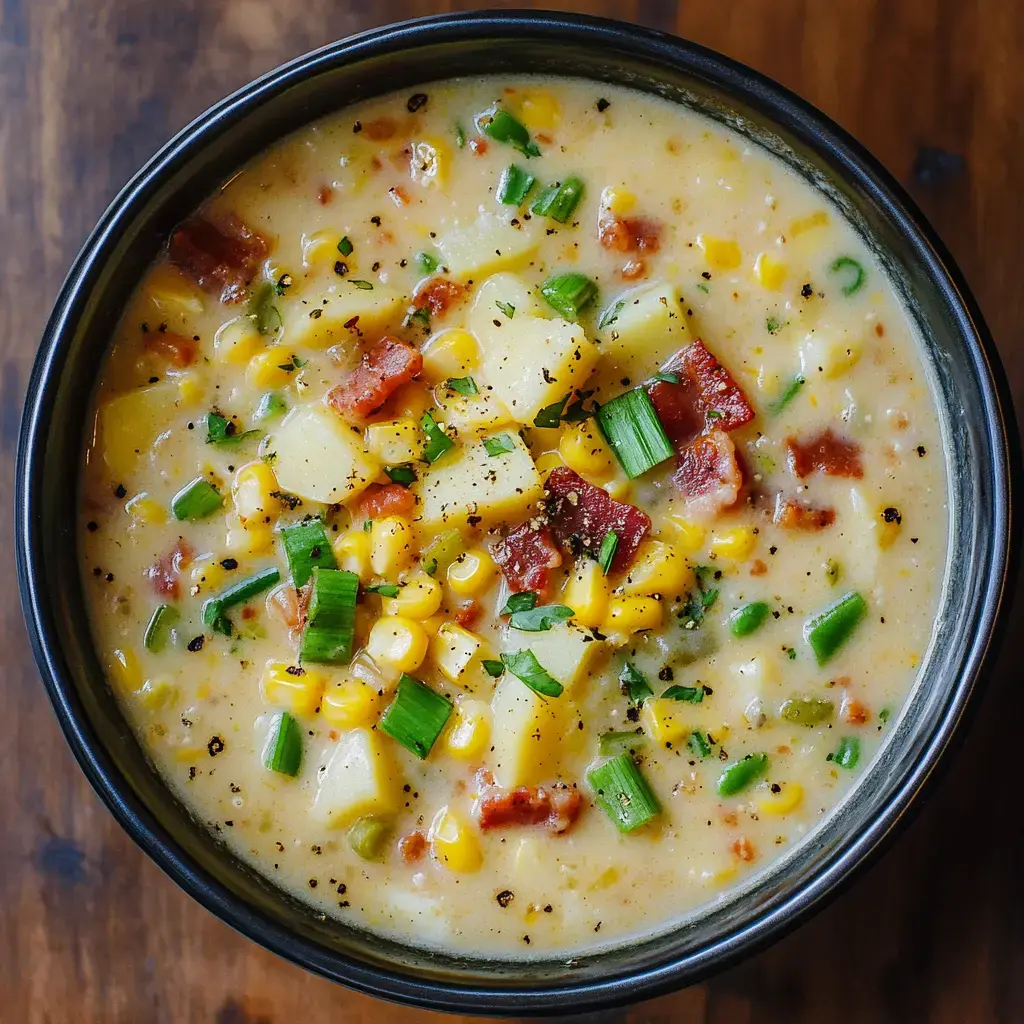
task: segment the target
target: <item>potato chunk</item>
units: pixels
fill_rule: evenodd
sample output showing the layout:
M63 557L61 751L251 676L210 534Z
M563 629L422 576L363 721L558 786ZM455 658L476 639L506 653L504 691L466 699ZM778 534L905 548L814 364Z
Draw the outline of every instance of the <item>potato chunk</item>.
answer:
M503 271L493 275L485 280L477 290L469 319L469 326L485 350L493 342L501 343L508 323L516 317L537 316L545 312L536 293L519 275Z
M170 426L169 419L178 398L178 388L174 382L164 382L157 385L134 390L116 396L101 404L98 415L100 449L111 474L119 479L130 477L142 459L147 458L158 435Z
M506 788L550 782L558 776L561 769L565 735L570 724L570 705L565 696L555 699L543 699L516 677L507 672L498 683L491 701L492 713L491 766L497 781Z
M508 652L530 648L540 665L569 692L575 684L586 676L594 660L605 648L605 644L595 639L589 630L582 629L574 624L556 623L549 630L535 633L525 633L519 630L509 629L503 645Z
M388 745L389 741L382 733L365 728L355 728L343 734L319 779L311 813L322 823L331 827L343 827L355 819L367 815L384 815L396 812L400 806L401 786L400 772Z
M361 431L343 422L335 413L318 404L296 408L288 414L275 434L266 439L266 450L275 454L272 465L280 488L301 498L330 504L343 502L361 493L377 476L380 466L363 448Z
M454 278L462 280L478 280L492 272L524 262L537 245L537 228L531 223L524 223L517 227L512 226L508 220L489 212L482 212L472 224L450 230L437 241L444 266Z
M290 304L284 312L285 327L281 343L290 346L322 349L347 341L357 329L364 334L380 331L401 317L405 302L403 294L395 289L372 281L373 289L359 289L349 280L344 280L325 292L311 294L307 299Z
M614 321L600 333L600 350L626 375L640 379L649 376L653 368L658 366L691 341L684 311L680 305L676 288L664 281L633 289L619 296L612 305L612 310L618 309Z

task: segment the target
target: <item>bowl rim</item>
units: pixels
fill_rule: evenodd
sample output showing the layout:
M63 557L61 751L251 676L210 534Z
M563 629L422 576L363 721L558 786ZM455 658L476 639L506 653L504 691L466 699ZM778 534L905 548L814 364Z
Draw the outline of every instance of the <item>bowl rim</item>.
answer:
M127 833L182 889L226 923L287 960L368 994L425 1008L487 1014L581 1012L663 995L755 952L798 925L836 893L889 842L951 743L979 687L978 681L1005 622L1006 600L1016 558L1010 489L1019 464L1017 438L1006 429L1013 422L1012 401L992 338L958 267L919 209L889 172L843 129L807 102L763 74L707 48L672 35L613 20L546 11L487 11L440 15L386 25L328 44L269 71L209 108L164 145L114 198L74 260L48 320L27 388L16 467L16 545L19 591L35 659L66 739L90 783ZM499 40L525 37L606 46L621 44L672 65L768 112L771 120L838 165L837 173L866 193L891 218L922 262L956 321L956 332L968 352L985 411L984 428L993 454L992 532L996 562L984 579L979 618L963 674L951 691L947 713L901 785L875 812L871 825L765 916L684 957L605 978L548 987L469 986L356 963L290 931L245 902L195 864L129 786L98 741L64 668L42 567L39 508L47 428L55 406L56 386L82 307L103 268L103 257L164 177L207 145L210 137L294 85L342 64L359 62L381 52L446 42Z

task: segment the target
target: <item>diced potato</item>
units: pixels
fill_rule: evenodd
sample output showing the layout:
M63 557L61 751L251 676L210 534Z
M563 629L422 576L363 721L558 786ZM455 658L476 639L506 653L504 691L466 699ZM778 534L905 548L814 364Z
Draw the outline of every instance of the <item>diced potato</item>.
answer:
M454 278L479 280L489 273L523 263L535 249L538 243L538 230L532 222L521 222L520 227L514 227L505 217L483 211L473 223L451 230L437 240L437 246L442 255L442 263Z
M385 815L395 813L401 805L401 783L400 772L384 734L367 728L356 728L342 735L323 772L319 774L317 789L312 806L312 813L322 824L336 828L346 826L359 817L367 815Z
M513 434L513 451L490 457L482 443L458 447L450 452L424 473L413 487L419 500L420 517L417 524L421 532L431 534L443 529L462 528L470 516L478 517L484 527L502 520L513 521L524 516L531 505L542 497L543 491L540 479L526 445L518 435Z
M840 330L823 325L806 335L800 349L803 374L811 384L819 375L831 379L841 377L858 363L863 353L863 341L860 337L845 329Z
M366 427L364 441L366 450L384 465L395 466L419 460L423 449L423 435L417 422L410 417L373 423Z
M564 695L557 699L543 699L516 677L507 672L499 681L492 698L492 733L491 766L498 782L506 788L552 781L560 773L564 736L570 724L570 705Z
M178 389L172 380L162 383L124 393L107 400L99 407L98 420L101 452L111 474L119 479L130 477L142 459L147 458L157 436L171 425L167 421L167 410L174 407Z
M422 348L423 362L423 378L434 383L440 383L450 378L468 376L478 366L480 357L479 343L472 333L461 328L449 328L439 332L428 339Z
M267 451L275 454L272 464L280 488L301 498L329 504L343 502L361 493L376 477L381 467L363 448L360 431L346 424L334 413L323 406L311 405L293 409L285 418L275 434L266 441Z
M509 322L517 317L541 315L545 311L534 289L530 288L524 280L516 274L505 272L490 276L477 290L469 319L469 327L485 347L500 339ZM510 309L514 312L511 318L506 313Z
M452 622L445 622L431 641L430 651L432 660L439 670L450 682L459 684L474 683L478 681L480 665L484 650L484 641L480 636Z
M594 661L606 648L603 642L595 639L590 631L571 623L555 623L550 630L533 633L524 633L518 630L510 630L504 641L504 648L509 651L516 651L528 648L533 652L539 664L555 679L563 685L567 695L578 682L586 677ZM564 695L558 700L566 700Z
M365 334L377 332L402 317L405 301L403 292L374 281L372 289L366 290L357 287L346 278L327 291L303 301L291 304L283 311L285 322L283 342L292 347L326 348L353 338L352 330L356 328ZM344 327L357 317L353 328Z
M604 620L610 597L610 585L600 565L592 559L584 558L579 560L566 581L561 601L575 612L575 622L591 628L598 628Z
M153 270L147 283L146 296L153 305L166 318L176 316L184 319L202 314L204 307L203 298L196 285L174 266L164 263Z
M684 311L680 305L676 287L666 282L658 282L633 289L619 296L611 308L622 302L614 321L600 332L600 352L608 356L624 374L639 380L649 376L653 368L663 363L691 341Z
M477 438L494 433L504 426L513 426L513 421L507 407L489 391L484 391L474 396L442 395L436 405L440 413L440 419L456 434L463 438Z

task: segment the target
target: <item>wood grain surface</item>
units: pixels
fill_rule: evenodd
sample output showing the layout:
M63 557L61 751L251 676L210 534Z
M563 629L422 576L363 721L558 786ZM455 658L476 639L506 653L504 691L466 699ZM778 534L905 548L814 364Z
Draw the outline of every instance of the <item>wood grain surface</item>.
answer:
M126 837L94 796L65 747L31 660L14 586L10 498L0 506L0 829L0 1023L269 1024L443 1020L361 997L288 965L228 929L180 892ZM282 61L344 35L393 20L453 9L442 0L0 0L0 491L11 495L19 409L32 358L49 306L79 245L117 189L169 136L216 99ZM963 265L998 341L1019 407L1024 404L1024 202L1024 3L1014 0L606 0L568 5L568 9L617 16L690 37L765 71L810 99L859 137L911 189ZM766 952L701 986L600 1019L635 1024L820 1024L824 1022L1016 1022L1024 1020L1024 862L1020 854L1024 692L1015 639L1024 623L1018 607L998 671L965 747L921 813L884 858L814 920Z

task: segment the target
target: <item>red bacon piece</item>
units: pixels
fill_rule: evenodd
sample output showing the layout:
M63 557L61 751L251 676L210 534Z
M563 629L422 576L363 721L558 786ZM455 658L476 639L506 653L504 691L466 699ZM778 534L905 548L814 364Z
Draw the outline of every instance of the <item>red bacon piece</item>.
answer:
M829 527L834 524L836 517L834 507L815 507L790 499L784 499L780 494L776 500L774 523L785 529L807 531L818 531Z
M496 784L492 772L482 768L477 774L479 793L476 805L477 822L483 831L495 828L542 825L556 835L563 834L574 824L582 809L582 798L577 790L564 785L533 787L521 786L508 791Z
M192 338L170 332L157 332L147 332L143 340L144 347L168 364L178 368L185 368L193 364L198 357L199 351L198 343Z
M516 528L492 548L492 554L513 591L517 592L534 591L544 600L548 597L551 585L551 570L561 565L562 557L554 543L549 528L528 522Z
M477 602L471 601L458 607L454 615L454 619L457 625L471 631L479 620L483 612L483 607Z
M434 277L427 281L417 289L413 297L413 306L418 310L428 307L432 316L440 316L446 313L451 305L461 299L465 293L465 288L456 282L442 277Z
M215 223L201 216L192 217L177 227L170 238L169 255L172 262L190 276L204 291L213 292L221 288L221 302L232 303L241 301L260 264L270 254L270 245L264 237L250 228L238 217L230 215Z
M427 837L421 830L416 830L400 838L398 845L400 856L405 864L411 864L420 860L427 851Z
M413 491L399 484L370 486L360 499L359 507L362 518L376 519L394 515L406 515L414 509L416 500Z
M194 551L183 538L179 538L174 547L158 560L156 564L145 570L145 575L152 581L155 592L160 596L176 600L180 597L180 574L182 569L188 566L194 556Z
M689 499L690 507L698 511L716 514L736 504L744 481L735 446L723 430L714 430L708 434L697 438L679 450L678 466L673 479L683 495Z
M657 252L660 246L661 224L653 219L640 217L619 219L606 212L600 218L598 228L599 242L605 248L619 253Z
M360 364L343 382L331 389L327 397L329 404L341 415L367 416L380 408L398 388L417 377L422 369L423 359L419 351L398 339L386 335L363 356Z
M836 435L829 427L807 441L801 441L791 435L786 441L790 469L797 477L804 478L817 471L830 476L853 478L862 478L861 449L859 444Z
M618 546L610 570L618 573L629 568L633 561L638 547L651 528L651 520L644 512L634 506L614 500L605 490L590 484L568 467L561 466L554 469L549 476L546 489L548 493L547 512L549 525L556 542L571 550L578 544L587 549L598 551L607 532L614 530L618 536Z

